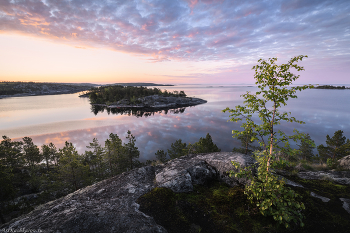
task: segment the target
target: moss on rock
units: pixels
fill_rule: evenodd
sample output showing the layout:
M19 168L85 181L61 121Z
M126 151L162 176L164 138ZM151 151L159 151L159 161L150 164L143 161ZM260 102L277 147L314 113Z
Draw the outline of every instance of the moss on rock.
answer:
M263 216L259 213L257 208L248 201L244 193L244 187L240 186L230 187L224 183L215 180L207 185L199 185L195 186L194 191L185 193L175 193L169 189L165 188L156 188L139 198L137 202L140 204L140 211L152 216L158 224L163 226L170 232L269 232L350 232L350 215L342 208L342 204L339 198L340 196L348 198L350 194L349 190L349 186L334 184L328 181L305 180L294 177L287 177L297 182L302 183L306 189L296 187L292 187L296 192L302 196L302 200L306 207L304 220L305 226L302 228L295 224L287 229L282 225L278 225L272 218ZM331 199L328 203L324 203L320 199L309 196L311 191L316 192Z

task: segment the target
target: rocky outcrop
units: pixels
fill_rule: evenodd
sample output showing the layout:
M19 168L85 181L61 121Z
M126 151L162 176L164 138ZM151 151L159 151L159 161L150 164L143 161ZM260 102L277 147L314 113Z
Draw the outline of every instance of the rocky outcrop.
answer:
M316 172L310 171L304 171L298 173L298 176L303 179L326 179L331 180L337 183L346 185L350 185L350 172L344 171L314 171Z
M227 183L232 186L242 182L248 182L243 179L239 180L228 177L227 172L234 169L230 161L232 160L240 163L242 168L255 162L254 159L248 156L235 153L224 152L210 154L190 155L169 161L168 163L156 167L150 166L144 167L130 171L79 190L64 197L40 206L28 214L13 220L1 226L3 230L14 229L23 229L40 230L43 232L67 233L82 232L167 232L165 228L157 224L152 217L146 215L139 210L139 205L135 202L139 197L147 193L155 187L167 187L176 192L185 192L193 190L193 185L198 184L203 184L213 179L219 179Z
M199 98L189 97L183 97L177 96L179 97L170 96L168 97L156 95L150 95L152 96L148 96L140 98L139 98L133 102L131 102L127 99L123 99L115 103L113 103L109 105L103 104L99 104L100 106L104 106L110 108L148 108L159 109L168 108L185 107L192 106L200 104L207 103L207 101Z
M338 160L339 164L339 166L343 168L343 169L347 169L350 170L350 155L344 157L343 158Z

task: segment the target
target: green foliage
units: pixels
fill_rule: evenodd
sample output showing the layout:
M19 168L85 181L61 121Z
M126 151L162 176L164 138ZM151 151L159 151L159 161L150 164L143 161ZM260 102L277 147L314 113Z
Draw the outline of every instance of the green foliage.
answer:
M180 139L178 140L175 141L175 142L171 144L171 148L169 149L168 150L168 154L171 160L172 159L178 158L185 155L186 155L188 151L186 143L182 143L182 140Z
M198 142L196 142L193 144L191 149L192 149L190 153L197 153L195 154L201 153L218 152L222 151L217 147L217 145L213 143L211 135L208 132L205 138L203 138L201 137Z
M284 121L288 122L305 123L290 116L291 112L280 112L279 109L287 104L288 98L297 98L296 91L300 91L313 87L312 85L296 86L291 87L292 83L299 78L299 75L295 75L289 71L292 68L301 71L305 69L295 63L307 56L301 56L293 57L287 64L276 65L277 58L271 58L267 60L259 59L260 65L254 66L256 83L260 90L254 94L248 92L242 96L244 99L244 106L239 105L232 109L227 108L222 111L231 113L229 120L235 122L240 121L244 121L241 126L244 131L232 130L233 137L248 137L251 142L258 141L260 145L264 150L263 156L258 158L259 164L256 178L252 173L250 168L243 169L237 174L231 172L231 175L250 178L251 183L246 186L245 192L251 202L255 202L262 215L271 215L277 221L284 224L287 228L291 220L299 223L303 225L302 220L303 216L299 210L304 209L304 205L296 200L297 196L293 191L286 187L284 181L278 178L271 173L274 166L281 165L282 160L276 161L275 150L279 149L282 154L295 156L300 151L290 148L289 140L309 142L306 135L294 130L294 135L288 136L281 130L276 131L275 127ZM239 164L232 162L235 167L239 169ZM260 121L254 120L258 116Z
M315 143L314 142L311 138L309 134L306 134L304 138L301 139L301 143L297 146L299 146L299 157L303 159L303 160L310 161L314 158L314 154L313 151L315 147Z
M127 163L127 167L131 168L130 169L130 170L140 165L138 160L135 160L139 158L140 152L138 149L139 148L135 146L136 141L135 136L134 137L128 129L127 135L128 133L127 137L128 143L124 144L126 159Z
M94 138L92 143L91 143L86 147L92 150L90 151L85 151L84 161L90 168L91 173L92 171L92 176L98 179L102 179L106 177L106 171L105 173L106 168L103 159L104 150L103 149L96 138Z
M157 160L163 163L167 162L167 158L165 157L167 157L167 153L163 150L157 150L156 154L155 152L156 158Z
M122 141L117 134L110 133L109 137L105 142L105 146L104 150L105 152L104 157L108 164L107 167L109 168L109 172L111 176L118 174L126 170L125 167L125 163L124 148L122 144Z
M35 145L30 137L24 137L23 139L24 145L23 143L24 158L26 162L26 164L30 166L31 169L34 169L36 164L40 163L42 159L39 148Z
M81 157L76 150L76 148L70 143L66 141L65 146L61 149L58 150L61 155L59 162L60 166L59 167L59 172L61 179L62 179L66 182L72 185L73 189L73 190L77 190L82 187L84 186L85 182L87 182L88 171L89 169L88 165L84 165Z
M58 165L58 159L59 159L57 155L57 149L55 145L51 142L50 141L49 145L42 145L42 155L45 160L47 166L47 170L49 170L50 164L51 162L55 162L56 165Z
M190 144L183 143L181 139L177 140L173 143L172 142L171 147L172 148L168 149L168 154L171 160L172 159L178 158L180 157L189 154L207 153L214 152L219 152L222 150L217 147L217 145L213 143L211 135L208 132L205 138L201 137L198 142L192 143L194 144L188 143Z
M177 92L179 91L169 92L166 89L163 93L159 88L148 88L144 87L128 86L115 85L111 86L104 86L93 88L89 91L87 93L91 102L91 103L98 104L113 103L125 99L132 103L138 103L138 98L152 95L171 96L175 96L184 97L187 95L183 91Z
M18 167L24 164L22 149L23 142L10 141L12 140L6 136L2 136L3 139L0 144L0 158L2 162L1 163L5 165L10 166L14 168Z
M274 148L281 148L278 143L282 143L286 144L290 139L294 140L298 140L302 137L300 133L292 136L288 136L283 132L281 130L275 131L274 126L278 125L283 121L301 123L305 123L288 116L292 113L283 112L283 113L278 110L280 107L285 106L288 99L291 98L297 98L296 91L301 91L314 86L309 85L290 87L291 83L300 77L299 75L295 75L289 71L290 68L294 68L298 71L304 70L304 68L297 65L295 63L307 56L301 56L292 58L287 64L283 64L279 66L275 64L278 58L271 58L266 61L262 59L259 60L260 65L254 66L256 83L261 90L253 94L247 93L241 96L245 99L244 106L239 105L232 109L227 108L222 111L231 113L230 117L230 121L236 122L242 120L246 121L241 126L244 131L232 130L233 137L237 137L245 135L251 135L251 141L259 141L260 145L271 155ZM257 123L254 119L257 113L261 123Z
M331 158L327 158L326 163L328 168L332 169L336 168L338 164L336 160L335 162L335 160Z
M327 159L330 158L334 161L349 154L350 154L350 140L343 136L343 130L339 130L334 133L333 138L328 135L326 137L326 141L327 147L322 144L317 147L318 153L319 151L319 156L323 159L329 161L331 161Z
M274 175L267 169L269 161L271 161L269 165L272 168L281 165L273 159L270 155L260 157L257 165L249 167L241 168L239 164L233 161L232 162L233 166L240 171L238 172L230 171L230 176L241 177L248 178L251 182L245 186L245 191L244 191L251 203L256 205L262 215L272 216L274 220L282 224L287 228L289 227L291 221L292 221L303 226L303 216L301 212L305 207L303 203L297 200L299 195L288 187L285 186L285 181ZM252 170L257 168L257 173L255 177L252 173Z

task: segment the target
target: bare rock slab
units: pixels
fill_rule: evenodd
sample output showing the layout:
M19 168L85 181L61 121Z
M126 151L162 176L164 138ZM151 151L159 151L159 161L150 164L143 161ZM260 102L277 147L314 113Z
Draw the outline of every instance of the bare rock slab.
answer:
M24 229L41 230L42 232L71 233L85 232L89 233L108 232L145 232L160 233L167 232L165 228L157 224L153 218L139 211L139 205L135 202L139 197L147 193L156 187L167 187L176 192L185 192L193 190L193 185L200 184L204 184L213 179L220 179L231 185L235 185L242 181L228 177L227 172L234 169L231 163L231 160L238 162L243 166L247 166L255 163L254 159L248 156L236 153L223 152L208 154L190 155L175 159L163 165L154 167L150 166L144 167L127 172L76 191L64 197L40 206L28 214L13 220L1 226L0 229L5 231L9 229Z

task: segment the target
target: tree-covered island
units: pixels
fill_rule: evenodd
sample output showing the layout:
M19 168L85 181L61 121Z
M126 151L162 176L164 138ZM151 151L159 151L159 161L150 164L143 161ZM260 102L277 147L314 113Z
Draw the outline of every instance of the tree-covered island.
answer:
M342 89L340 90L346 89L350 89L349 87L341 86L325 85L317 85L319 86L315 86L314 89Z
M208 101L199 98L187 97L184 91L177 91L169 92L166 90L162 91L161 89L155 87L153 88L130 86L112 85L114 86L104 86L93 88L87 92L84 96L88 97L92 105L98 105L110 108L139 108L162 109L171 108L192 106L205 103Z

